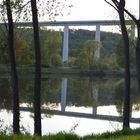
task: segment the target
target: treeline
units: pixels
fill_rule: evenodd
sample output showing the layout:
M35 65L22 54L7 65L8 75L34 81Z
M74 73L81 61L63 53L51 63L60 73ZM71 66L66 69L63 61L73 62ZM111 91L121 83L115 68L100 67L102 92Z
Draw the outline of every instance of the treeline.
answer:
M95 31L86 30L82 29L78 29L80 30L70 30L69 35L69 44L70 50L69 54L70 56L74 56L78 55L78 50L76 50L82 48L85 41L90 40L94 40L95 38ZM107 54L111 54L115 52L116 51L116 47L121 38L121 35L117 33L105 32L101 31L101 41L104 52L109 53Z
M92 64L88 61L92 61L92 59L94 59L95 52L97 48L98 47L96 47L98 43L94 42L95 36L95 31L91 31L82 29L75 30L70 28L69 33L69 59L67 63L67 66L72 67L70 66L82 69L117 69L122 68L124 67L123 50L123 43L121 37L122 36L118 33L105 32L101 32L101 37L100 58L98 62L93 60ZM63 36L63 32L59 31L40 29L41 50L42 64L43 67L60 67L65 65L62 62L62 58ZM15 46L17 66L25 66L27 65L34 66L33 35L32 29L28 28L19 28L15 30ZM4 37L3 31L6 30L1 27L0 34L1 34L0 39L0 64L4 64L2 65L8 64L8 50L6 46L6 34ZM131 68L135 68L135 56L134 52L135 48L135 42L136 41L132 40L130 52L131 64ZM89 49L93 51L89 54L87 54ZM91 41L91 45L87 45L90 43L87 43Z
M99 69L120 69L124 68L124 56L123 52L124 52L123 42L121 34L117 33L107 32L101 32L101 43L100 54L100 58L98 62L96 62L96 66L94 66L95 70L98 66ZM69 60L74 57L75 58L77 58L84 47L88 47L84 45L87 40L94 40L95 36L95 31L92 31L80 29L78 30L70 30L69 41L69 48L70 46L69 53L69 57L71 57ZM131 32L131 28L128 27L128 31L130 40L130 67L133 71L134 70L136 66L135 57L136 39L134 36L132 30ZM91 66L90 68L92 68Z
M55 65L56 66L61 65L61 48L62 40L61 33L59 32L50 31L40 30L40 35L41 49L42 65L51 66ZM34 61L34 54L33 37L33 33L32 29L28 28L24 28L20 29L15 29L15 34L14 32L15 39L14 37L15 43L15 50L16 60L17 66L29 66L27 65L33 66L35 62ZM0 33L1 34L0 39L0 53L1 51L0 60L0 64L7 65L8 65L9 61L8 60L8 56L7 40L7 36L5 33L5 37L3 34L3 30L6 33L5 29L1 28Z

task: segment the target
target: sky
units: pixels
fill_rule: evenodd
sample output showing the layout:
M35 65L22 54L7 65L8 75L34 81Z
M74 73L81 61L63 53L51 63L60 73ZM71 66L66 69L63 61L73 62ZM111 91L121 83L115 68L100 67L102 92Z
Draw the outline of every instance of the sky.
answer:
M117 12L109 5L103 0L62 0L60 0L64 2L65 1L70 5L74 5L73 6L70 11L70 15L65 14L66 11L68 11L67 9L63 10L64 14L63 14L64 16L57 17L56 20L57 21L61 20L63 21L67 21L72 20L70 21L77 20L106 20L119 19L118 16ZM139 2L140 0L126 0L126 5L127 9L128 9L134 13L138 16L139 6ZM29 0L23 0L26 2ZM48 18L45 18L45 20L48 20ZM0 0L1 3L2 0ZM110 1L112 0L107 0Z
M73 8L71 8L71 13L70 15L66 15L60 18L60 20L102 20L113 19L117 19L118 17L118 15L116 11L109 5L103 0L67 0L69 3L73 5ZM137 15L138 15L139 4L139 0L126 0L126 7L131 11Z
M99 20L116 19L118 18L118 14L110 5L105 2L105 0L54 0L54 2L62 2L61 4L66 2L69 5L73 5L73 6L70 11L70 15L64 14L67 13L69 8L61 8L57 11L61 10L60 14L62 12L64 16L60 16L55 19L56 21L63 20L63 21L70 20ZM126 2L126 9L130 9L128 10L131 11L137 15L135 16L138 16L139 6L139 2L140 0L125 0ZM50 2L48 5L47 3L47 7L49 7L49 4L51 5L51 1L53 0L40 0L42 6L43 1L44 3L48 1ZM43 4L44 8L42 9L47 9L46 6L46 4ZM49 19L46 15L46 19L44 20L49 20ZM28 2L28 0L24 0L24 2ZM52 11L56 9L51 8L53 9ZM41 8L40 12L42 10ZM49 11L51 11L50 8ZM107 0L110 1L112 0ZM45 19L40 19L43 20ZM0 0L1 1L3 0Z

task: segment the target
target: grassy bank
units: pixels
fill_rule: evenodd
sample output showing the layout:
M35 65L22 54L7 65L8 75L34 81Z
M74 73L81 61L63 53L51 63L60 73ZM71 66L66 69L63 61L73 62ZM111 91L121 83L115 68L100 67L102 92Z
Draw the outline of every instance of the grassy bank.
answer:
M77 75L82 76L80 75L85 76L101 76L101 77L105 76L112 77L117 76L118 78L118 76L122 77L124 75L124 71L122 70L110 70L96 69L92 70L84 69L79 69L75 67L66 67L46 68L42 67L42 75L43 77L47 75L52 75L56 76L55 75L59 76L63 75L64 77L64 75L69 76L69 75L74 76L79 76ZM34 75L35 71L34 67L32 66L25 66L21 67L17 67L17 68L19 75ZM3 75L8 75L10 72L10 68L2 65L0 65L0 74Z
M92 135L81 137L80 137L75 134L57 133L59 134L53 135L44 136L41 138L36 136L32 136L18 135L14 135L10 136L2 135L1 133L0 138L0 140L140 140L140 129L130 130L132 129L127 129L125 130L113 132L104 133L100 135Z

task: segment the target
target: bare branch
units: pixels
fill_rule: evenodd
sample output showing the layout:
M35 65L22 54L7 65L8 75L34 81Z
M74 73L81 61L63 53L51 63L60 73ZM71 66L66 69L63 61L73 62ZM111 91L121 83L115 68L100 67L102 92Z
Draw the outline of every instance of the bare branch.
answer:
M112 1L118 9L119 6L119 2L116 0L112 0Z
M4 14L4 6L2 6L1 15L2 13L2 20L4 23L4 25L7 32L8 30L8 28L6 20ZM3 0L3 4L4 2L4 0Z
M103 0L110 5L112 7L118 12L118 9L115 7L116 5L115 6L108 1L107 0Z
M29 0L28 2L21 7L20 8L20 9L16 11L16 13L20 12L24 7L28 5L31 1Z
M125 1L124 0L122 1L122 0L119 2L117 0L112 0L113 3L115 4L113 5L112 3L109 2L110 1L104 0L105 2L108 3L110 6L112 6L116 11L119 12L119 8L122 8L122 10L124 10L124 12L130 16L131 19L133 20L136 24L139 24L138 20L136 19L136 17L132 14L127 9L125 9ZM114 5L116 5L114 6ZM116 6L116 7L115 6Z
M130 13L129 11L124 8L125 13L127 13L132 19L137 25L138 23L138 21L135 16Z

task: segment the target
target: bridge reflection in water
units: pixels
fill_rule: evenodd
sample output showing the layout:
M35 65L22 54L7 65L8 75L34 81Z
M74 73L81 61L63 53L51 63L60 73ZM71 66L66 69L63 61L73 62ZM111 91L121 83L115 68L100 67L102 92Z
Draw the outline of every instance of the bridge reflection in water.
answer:
M61 85L61 99L60 103L61 105L61 109L59 110L54 110L42 109L41 111L43 114L58 115L66 116L71 117L77 117L81 118L96 119L100 120L113 121L122 122L122 116L106 115L102 115L97 113L98 109L98 108L95 104L92 109L92 113L85 113L69 111L66 111L66 107L67 93L67 89L68 79L66 78L62 78ZM93 100L96 102L98 102L98 88L96 87L94 87L92 92L93 96ZM20 111L31 112L33 112L33 108L29 107L20 107ZM140 123L140 118L132 118L131 116L130 121L130 123L138 123L136 124Z

